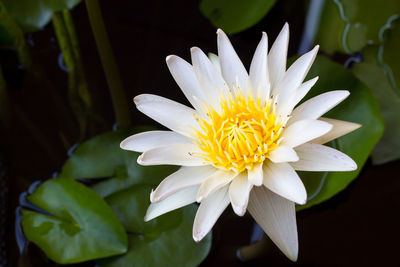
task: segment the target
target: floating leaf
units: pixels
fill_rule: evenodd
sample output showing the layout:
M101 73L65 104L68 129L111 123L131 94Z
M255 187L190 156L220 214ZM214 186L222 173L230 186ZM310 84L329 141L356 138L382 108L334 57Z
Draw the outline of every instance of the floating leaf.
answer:
M122 140L135 133L147 130L153 130L149 127L138 127L132 131L124 130L114 131L99 135L80 145L77 148L66 162L63 167L60 177L79 179L110 178L95 185L93 189L104 197L135 184L143 183L147 184L156 185L164 178L176 170L176 166L155 166L147 167L138 165L136 162L139 153L122 150L119 145Z
M76 5L82 0L2 0L9 13L14 19L21 28L26 32L30 32L38 30L42 28L50 21L52 16L54 12L60 11L66 8L71 9Z
M130 188L116 193L106 198L107 201L128 230L129 248L128 252L123 255L106 259L99 261L100 266L113 267L119 266L123 267L128 266L196 266L202 262L209 252L211 245L211 234L209 234L199 243L194 242L192 235L192 230L193 222L197 207L193 204L178 210L168 213L146 223L143 220L147 208L150 203L149 198L151 187L147 185L135 185Z
M387 39L380 45L366 47L363 51L364 58L363 62L354 65L353 70L355 75L372 89L372 91L378 102L387 128L382 138L375 148L372 154L372 159L375 164L380 164L395 160L400 158L400 102L400 55L399 51L400 45L400 21L398 21L392 29L388 31Z
M385 29L390 21L400 16L400 1L396 0L389 0L382 2L374 0L327 0L322 12L321 19L316 39L316 43L321 44L321 49L329 53L337 51L345 53L351 53L362 50L365 45L373 43L379 44L381 36L381 31Z
M26 237L42 249L48 258L58 263L64 264L80 262L124 253L127 249L128 242L126 233L122 225L111 209L101 197L90 189L79 183L71 179L53 179L47 181L38 187L36 191L27 198L30 202L50 214L48 215L24 209L22 212L22 226Z
M309 73L308 78L319 76L320 78L317 83L311 90L307 98L332 90L350 90L350 95L347 99L325 115L325 117L348 121L362 124L361 128L349 134L335 140L331 145L353 158L359 167L356 171L348 172L304 172L300 173L302 179L306 187L308 195L308 201L306 205L298 206L298 210L312 206L328 199L342 190L352 181L357 177L373 148L382 135L384 128L378 105L374 97L369 88L355 77L352 72L322 56L318 56Z
M220 28L229 33L234 33L242 31L252 26L258 22L263 18L276 2L276 0L202 0L199 7L201 11L212 23L215 27Z

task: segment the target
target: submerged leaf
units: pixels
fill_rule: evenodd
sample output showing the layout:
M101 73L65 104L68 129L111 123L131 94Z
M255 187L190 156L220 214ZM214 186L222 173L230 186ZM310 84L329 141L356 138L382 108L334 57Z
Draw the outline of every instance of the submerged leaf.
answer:
M244 0L202 0L200 3L200 10L212 23L215 27L220 28L229 33L234 33L242 31L252 26L261 20L265 16L275 3L277 0L252 0L248 1Z

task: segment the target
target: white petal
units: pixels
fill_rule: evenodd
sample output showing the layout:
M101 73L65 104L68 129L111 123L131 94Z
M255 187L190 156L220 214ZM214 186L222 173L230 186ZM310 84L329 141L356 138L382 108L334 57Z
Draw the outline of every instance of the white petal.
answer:
M174 173L165 178L153 192L151 193L150 198L151 202L158 202L183 189L194 185L198 185L202 183L205 179L215 172L217 170L212 166L200 166L198 167L183 167Z
M185 96L189 101L195 109L201 111L202 109L199 103L199 101L195 99L206 100L202 89L193 69L192 65L191 65L180 57L173 55L166 57L167 65L173 77L178 85L181 89Z
M263 178L263 174L262 167L263 163L261 162L262 163L255 164L252 169L248 171L248 176L249 182L256 186L258 186L262 185Z
M206 198L212 193L229 183L237 176L237 173L227 171L219 170L218 170L207 178L201 185L197 195L197 202L201 202L202 200Z
M350 122L333 119L320 117L319 120L327 122L333 126L332 130L328 132L328 133L320 137L313 140L312 142L318 144L323 144L340 137L349 133L361 127L361 124Z
M286 69L286 65L288 45L289 39L289 27L287 23L285 24L272 46L269 52L268 57L268 65L269 77L272 90L275 95L275 89L278 84L283 77L285 73Z
M294 150L290 147L281 145L282 146L279 146L275 149L269 153L268 157L271 161L275 163L288 162L293 162L299 160L299 158Z
M204 91L207 99L207 103L212 105L215 110L220 111L220 104L219 100L222 95L224 95L225 86L225 82L220 74L208 57L204 54L202 50L194 46L191 50L191 55L193 67L196 74L197 79L199 80L200 84Z
M247 88L248 74L240 59L236 53L233 47L225 33L221 29L217 29L217 35L218 54L221 66L222 74L224 79L227 83L228 87L232 89L238 86L245 92Z
M293 202L281 197L264 187L254 187L251 193L249 201L248 210L255 220L269 237L288 258L293 261L296 261L298 256L298 241L296 220L295 207Z
M157 203L152 203L148 208L144 219L146 222L154 218L171 211L190 204L195 202L196 194L200 186L193 186L184 189Z
M175 132L169 131L147 131L149 132L144 132L133 135L125 139L120 143L120 147L125 150L135 151L142 152L158 147L172 144L193 143L190 139L182 135Z
M253 186L253 185L248 179L247 175L243 172L242 172L233 180L229 187L229 195L231 204L234 211L237 215L242 216L245 214L247 208L249 196L251 190Z
M294 62L289 68L285 74L282 80L278 85L277 90L273 93L279 95L278 105L287 102L293 95L296 89L300 86L307 74L311 66L314 61L318 51L319 47L318 45L309 52L303 55Z
M297 105L305 96L315 84L319 78L320 77L316 77L314 78L309 80L300 85L298 89L296 91L295 96L292 103L293 107Z
M261 40L257 47L250 66L250 72L249 76L251 83L253 91L253 95L255 98L260 95L261 100L264 101L269 97L270 93L270 89L269 78L267 57L268 45L268 40L267 36L265 32L263 32Z
M293 94L288 101L284 103L280 103L280 104L277 108L277 113L284 117L291 114L294 108L304 97L315 84L318 79L318 77L316 77L302 84L298 87L298 88Z
M218 72L218 74L222 76L221 66L220 63L219 58L216 54L212 53L208 53L208 57Z
M264 174L264 178L263 183L268 189L281 196L285 198L295 202L299 204L305 204L306 202L307 196L305 188L301 180L295 170L291 167L289 163L279 163L265 162L263 168Z
M212 228L219 217L229 204L228 186L224 186L226 187L221 188L202 201L197 211L194 222L193 231L193 239L197 242L201 241L201 240Z
M327 92L312 98L306 101L299 106L295 109L293 111L291 115L292 117L288 123L291 124L297 121L307 119L316 119L318 118L337 105L349 96L349 92L345 90L337 90L333 91Z
M186 106L176 102L163 97L158 96L149 94L142 94L134 98L134 101L137 107L141 112L168 128L174 131L189 137L191 137L190 132L192 128L197 128L199 127L195 117L198 116L196 111Z
M315 120L302 120L294 123L289 126L283 131L282 135L283 139L280 145L283 145L291 147L295 147L312 140L325 134L332 129L332 125L326 122Z
M172 165L191 166L195 166L208 165L209 163L204 160L200 155L202 152L197 145L193 144L174 144L160 147L159 147L146 151L138 157L137 162L142 165Z
M298 154L301 160L291 163L291 165L294 169L302 171L352 171L357 169L357 165L350 157L343 153L335 149L319 144L308 143L300 146L295 149Z

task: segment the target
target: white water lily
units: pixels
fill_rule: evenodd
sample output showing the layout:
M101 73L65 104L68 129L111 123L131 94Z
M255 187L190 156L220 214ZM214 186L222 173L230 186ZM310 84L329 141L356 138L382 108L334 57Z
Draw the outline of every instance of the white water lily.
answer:
M243 216L247 210L270 238L289 259L296 261L298 253L298 243L295 210L295 204L305 204L307 197L305 188L296 171L352 171L358 167L351 158L339 151L322 144L348 133L358 128L359 124L320 117L346 98L350 92L342 90L327 92L297 105L317 81L317 77L308 81L303 81L317 54L318 46L298 59L286 70L286 62L289 34L288 24L285 25L268 53L267 36L264 32L256 50L248 73L222 29L217 31L218 56L212 54L208 58L197 46L191 49L192 65L177 56L168 56L166 60L171 74L193 107L189 107L156 95L144 94L134 98L138 110L173 131L150 131L130 136L121 143L121 149L143 152L138 159L140 165L172 164L182 166L178 171L165 178L150 196L151 203L145 217L146 221L168 212L197 201L200 205L194 220L193 239L199 242L211 229L223 211L230 203L236 215Z

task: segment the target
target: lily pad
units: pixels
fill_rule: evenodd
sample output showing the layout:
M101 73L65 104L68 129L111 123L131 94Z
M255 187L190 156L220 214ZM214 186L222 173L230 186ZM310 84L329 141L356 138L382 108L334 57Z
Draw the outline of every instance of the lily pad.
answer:
M60 11L66 8L70 9L77 5L82 0L2 0L6 8L11 16L22 29L26 32L30 32L39 30L45 26L51 19L54 12Z
M400 16L400 2L397 0L387 0L383 2L372 0L327 0L322 12L321 19L316 39L316 43L321 44L321 49L331 54L336 51L350 54L359 51L368 44L379 44L381 31L385 29L390 21Z
M151 186L143 185L135 185L128 189L116 193L106 198L107 201L128 230L129 248L126 254L98 261L100 266L108 267L149 266L196 266L202 262L208 254L211 246L211 233L206 236L201 242L195 243L192 237L192 226L197 207L193 204L163 215L146 223L143 220L147 208L150 203L149 196Z
M304 209L327 200L342 190L357 177L368 157L375 145L381 137L384 129L384 124L380 114L379 107L370 89L363 83L355 77L351 71L338 64L334 63L323 56L318 56L306 79L318 76L320 77L317 83L311 90L307 99L325 92L333 90L350 90L350 95L347 99L325 115L325 117L348 121L362 124L362 127L351 133L337 139L333 142L330 145L350 156L358 164L358 170L350 172L301 172L300 175L306 187L308 195L308 200L306 204L301 206L297 206L298 210Z
M208 18L215 27L220 28L229 33L234 33L242 31L254 25L264 17L276 2L276 0L206 0L202 0L199 7L204 16Z
M380 106L381 112L387 126L382 138L375 148L372 154L373 163L380 164L395 160L400 158L400 102L400 55L399 51L400 45L400 21L397 21L392 28L388 31L384 41L380 45L370 46L366 47L363 51L364 58L363 62L354 65L353 70L354 74L361 80L370 87Z
M32 195L28 196L28 200L33 204L50 214L44 214L25 209L22 210L22 224L23 230L27 239L34 243L43 250L47 257L55 262L63 264L74 263L121 254L127 251L128 242L126 233L121 223L108 205L100 196L90 189L79 183L71 179L53 179L47 181L38 187Z
M119 145L121 141L132 134L154 129L150 127L137 127L133 130L121 130L109 132L95 137L79 145L66 162L63 167L60 177L79 179L88 179L111 178L100 182L93 186L94 190L104 197L108 196L115 192L129 187L135 184L145 183L144 184L156 185L168 175L177 170L177 166L155 166L147 167L139 165L136 162L139 153L122 150Z

